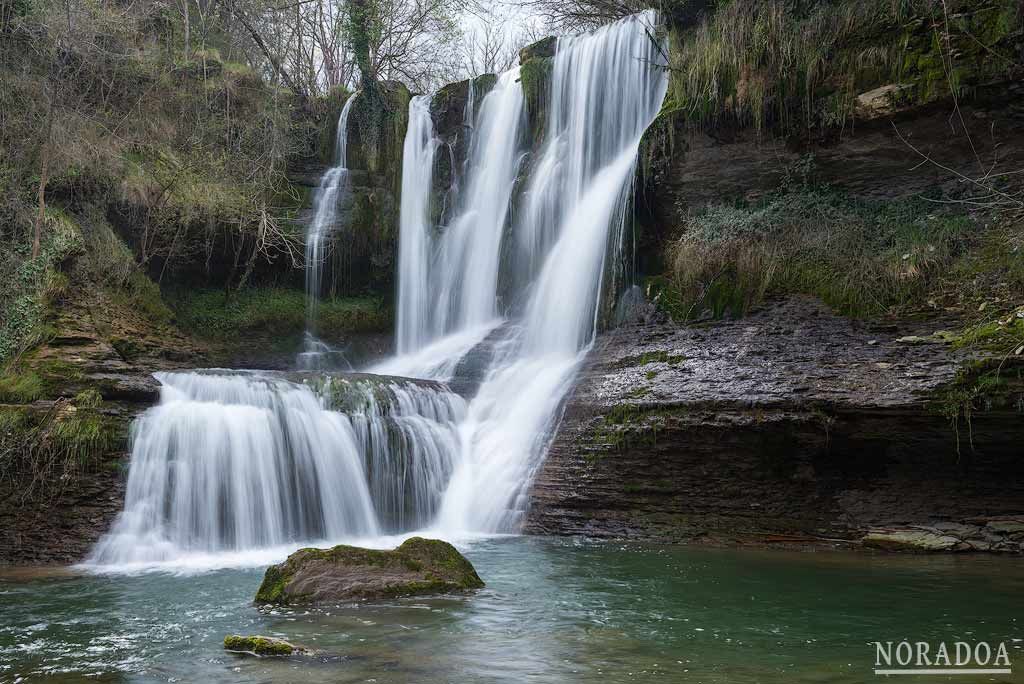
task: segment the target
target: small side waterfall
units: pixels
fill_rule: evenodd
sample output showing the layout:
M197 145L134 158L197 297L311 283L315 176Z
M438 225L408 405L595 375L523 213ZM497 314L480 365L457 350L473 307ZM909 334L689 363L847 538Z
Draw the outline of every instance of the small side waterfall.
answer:
M337 209L340 196L345 191L348 180L347 155L347 135L349 114L357 93L353 93L347 99L340 114L337 125L335 152L335 165L327 170L322 177L313 197L313 214L307 229L305 249L306 277L306 330L304 336L304 347L297 360L298 367L309 370L335 367L350 367L341 352L332 348L317 337L317 322L322 284L322 273L328 239L337 219Z

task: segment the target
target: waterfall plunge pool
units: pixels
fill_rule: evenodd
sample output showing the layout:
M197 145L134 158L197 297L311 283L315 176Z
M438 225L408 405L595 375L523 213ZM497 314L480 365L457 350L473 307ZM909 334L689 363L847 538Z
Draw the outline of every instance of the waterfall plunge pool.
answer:
M469 541L462 547L488 586L474 596L422 598L288 611L258 610L251 602L264 573L262 567L225 569L189 574L154 572L131 575L25 573L0 579L0 681L111 682L361 682L429 684L447 682L724 682L864 682L874 680L874 641L926 640L1006 642L1014 665L1021 658L1024 634L1019 611L1024 579L1016 559L970 556L900 556L648 546L530 537L499 537ZM221 644L228 633L274 635L322 651L323 657L262 659L225 653ZM952 677L957 682L1022 681L1014 676Z

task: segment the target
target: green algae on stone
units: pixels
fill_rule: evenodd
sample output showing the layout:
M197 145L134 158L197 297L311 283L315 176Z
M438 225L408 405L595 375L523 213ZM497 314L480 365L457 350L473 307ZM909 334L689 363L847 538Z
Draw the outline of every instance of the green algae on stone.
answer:
M226 635L223 644L225 650L244 653L249 653L259 656L289 656L299 653L305 653L306 649L294 645L284 640L273 637L254 635Z
M342 545L326 549L308 548L297 550L284 563L269 567L255 598L256 603L282 605L471 591L485 586L472 565L448 542L413 537L393 550L378 550Z
M535 146L542 141L547 122L548 94L550 88L550 81L554 64L553 57L533 57L522 62L520 68L520 81L523 92L529 128L531 133L531 139Z

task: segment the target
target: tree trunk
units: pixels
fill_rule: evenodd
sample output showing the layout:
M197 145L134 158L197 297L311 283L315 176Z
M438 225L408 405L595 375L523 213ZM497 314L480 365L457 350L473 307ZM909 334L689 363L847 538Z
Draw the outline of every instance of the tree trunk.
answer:
M41 154L41 162L40 177L37 194L38 200L38 212L34 227L32 254L33 260L39 256L41 245L41 238L45 220L45 188L48 181L50 154L50 143L54 105L52 97L49 103L45 128L45 132Z
M270 50L266 43L254 24L246 16L243 10L239 9L233 0L228 0L227 5L233 15L250 35L257 46L268 60L276 73L288 88L301 98L305 98L306 94L295 80L289 74Z
M374 89L375 78L370 53L371 14L372 10L368 0L352 0L348 3L351 43L356 62L360 70L362 89L368 93Z
M191 28L190 23L190 15L189 0L180 0L181 4L181 8L184 24L184 56L187 61L190 56Z

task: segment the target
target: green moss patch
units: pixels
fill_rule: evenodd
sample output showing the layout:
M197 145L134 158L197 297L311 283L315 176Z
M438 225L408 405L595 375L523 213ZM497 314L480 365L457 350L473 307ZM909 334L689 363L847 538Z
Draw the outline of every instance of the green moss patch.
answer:
M550 81L554 62L551 56L536 56L522 61L520 69L520 81L523 92L532 141L537 145L543 138L547 122L547 95L550 89Z
M284 563L269 567L255 598L256 603L271 604L290 604L368 598L378 598L474 590L485 586L472 565L452 546L446 542L413 537L394 550L386 551L341 545L326 549L307 548L294 552Z
M227 635L224 639L223 645L225 650L253 654L259 656L290 656L303 650L286 641L272 637L258 636Z
M179 325L199 337L226 340L241 338L253 333L272 333L276 335L299 334L306 326L306 297L301 290L285 288L253 288L227 294L220 290L201 290L184 293L172 299ZM357 332L376 332L389 330L391 326L390 312L382 300L373 297L326 298L319 303L317 327L326 336Z

